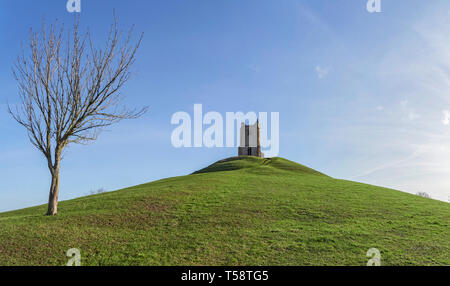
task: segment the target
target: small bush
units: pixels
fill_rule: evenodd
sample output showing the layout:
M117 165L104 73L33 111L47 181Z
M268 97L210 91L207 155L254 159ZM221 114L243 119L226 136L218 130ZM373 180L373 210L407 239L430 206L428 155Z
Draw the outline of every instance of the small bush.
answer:
M424 192L418 192L415 194L421 197L427 198L431 198L431 197L428 193Z
M95 191L90 190L92 191L90 191L90 195L101 194L101 193L105 193L106 191L104 188L100 188Z

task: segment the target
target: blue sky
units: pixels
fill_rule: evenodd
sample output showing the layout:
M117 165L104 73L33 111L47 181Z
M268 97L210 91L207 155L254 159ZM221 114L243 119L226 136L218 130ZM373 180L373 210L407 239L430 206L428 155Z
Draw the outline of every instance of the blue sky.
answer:
M122 122L102 133L98 141L87 146L72 145L66 150L62 164L60 196L62 200L78 197L100 188L113 190L162 178L188 174L220 159L235 155L238 150L227 148L173 148L169 139L175 126L169 123L173 113L180 111L193 112L193 105L201 102L205 111L230 112L280 112L280 156L309 166L335 177L390 187L413 193L424 190L434 198L447 201L450 195L450 125L445 119L445 111L450 109L450 3L445 0L382 0L382 12L370 14L366 9L366 1L302 0L267 1L263 0L126 1L82 0L81 25L90 27L96 40L101 43L111 23L114 8L124 31L134 23L137 31L146 33L134 67L134 76L122 92L128 96L126 102L130 106L150 106L150 112L138 119ZM17 87L10 70L20 50L21 42L26 42L30 27L39 28L43 17L50 23L56 19L70 25L74 16L66 12L66 0L5 0L0 3L0 81L0 195L0 212L45 203L48 197L49 175L43 156L29 144L25 131L12 120L7 112L6 101L13 105L17 100Z

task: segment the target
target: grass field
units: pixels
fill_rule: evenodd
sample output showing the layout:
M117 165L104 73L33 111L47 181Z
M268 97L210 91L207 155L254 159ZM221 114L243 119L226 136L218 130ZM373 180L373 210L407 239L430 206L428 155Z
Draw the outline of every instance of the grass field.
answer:
M0 265L63 265L67 263L66 251L71 248L80 248L83 265L365 265L367 261L366 253L369 248L379 248L382 258L381 265L450 265L450 204L384 188L332 178L308 168L281 158L266 159L243 157L224 160L191 175L166 179L113 192L80 198L60 203L58 217L45 217L46 205L0 214Z

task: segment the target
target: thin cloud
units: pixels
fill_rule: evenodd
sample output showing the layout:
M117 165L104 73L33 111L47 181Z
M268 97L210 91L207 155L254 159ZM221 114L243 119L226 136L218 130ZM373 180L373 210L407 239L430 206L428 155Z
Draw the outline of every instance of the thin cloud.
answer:
M450 32L449 3L436 8L412 25L410 31L392 42L384 56L379 60L378 69L373 81L383 83L375 95L388 97L393 104L388 106L382 116L376 116L361 123L361 128L344 136L352 139L346 140L356 152L360 152L364 157L360 159L360 170L355 170L351 179L371 184L380 185L413 193L424 191L431 194L432 198L447 201L450 194L450 133L448 129L450 125L450 109L443 110L442 106L448 106L450 102L449 90L450 86ZM359 145L353 141L359 138Z
M443 111L443 116L442 123L446 126L450 124L450 111L446 110Z
M316 73L319 79L323 79L327 77L331 69L332 68L326 67L322 67L319 65L318 64L315 68Z
M417 148L417 149L404 159L393 161L373 168L369 170L367 170L357 175L350 178L350 180L354 180L361 179L365 177L367 177L377 172L399 166L417 157L420 152L420 148Z

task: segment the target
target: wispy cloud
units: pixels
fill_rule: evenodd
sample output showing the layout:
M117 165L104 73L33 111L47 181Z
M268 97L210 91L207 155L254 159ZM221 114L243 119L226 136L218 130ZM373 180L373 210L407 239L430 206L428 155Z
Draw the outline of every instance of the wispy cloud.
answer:
M446 4L429 12L423 19L418 19L409 32L391 43L388 51L378 65L378 71L372 80L382 83L377 95L392 103L382 108L375 108L379 111L383 110L383 117L375 116L359 124L361 128L353 134L345 134L348 138L362 137L364 144L358 146L354 143L349 143L360 152L370 149L370 154L360 161L360 168L351 179L403 190L413 193L424 191L430 193L433 198L447 201L450 194L450 55L450 5Z
M443 111L443 116L442 123L446 126L450 124L450 111L446 110Z
M318 64L315 68L315 71L319 79L323 79L327 77L331 69L330 67L323 67L319 65Z
M249 64L251 65L248 65L248 67L252 72L257 73L261 71L261 68L258 66L253 64Z
M408 101L406 100L404 100L400 102L401 107L403 120L412 121L416 120L416 119L420 118L420 115L416 112L415 108L411 107Z
M363 179L372 175L379 171L385 170L390 168L397 167L411 161L412 160L416 157L419 152L419 150L417 150L405 158L386 163L372 168L373 169L366 170L363 172L357 175L350 178L352 180L354 180Z

